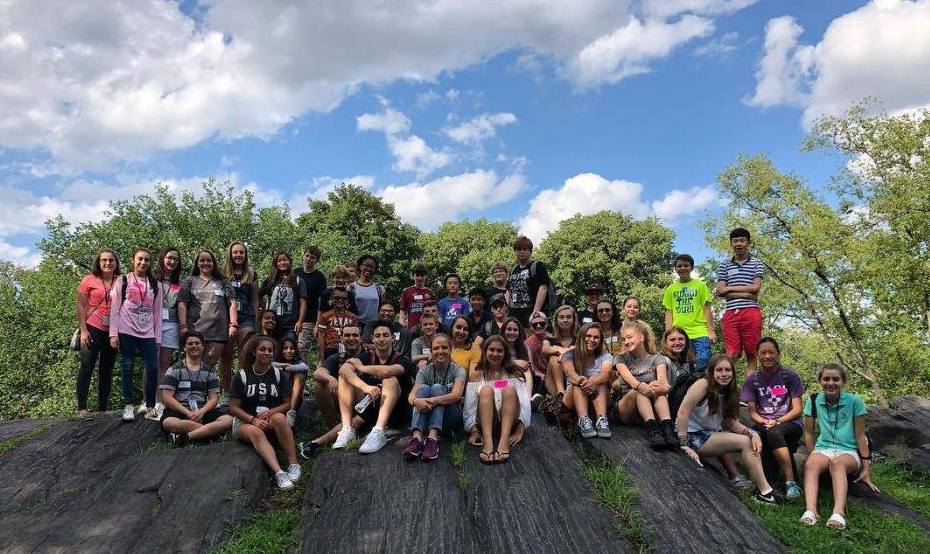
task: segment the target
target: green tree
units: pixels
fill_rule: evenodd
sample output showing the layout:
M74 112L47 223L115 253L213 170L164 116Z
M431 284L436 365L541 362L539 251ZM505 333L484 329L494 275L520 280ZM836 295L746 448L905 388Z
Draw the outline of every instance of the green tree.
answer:
M492 265L499 261L509 265L513 263L514 256L512 245L517 236L517 231L514 225L508 222L490 222L483 218L474 221L446 222L436 231L420 235L419 243L422 254L422 263L428 268L430 281L442 296L441 282L445 275L456 271L461 275L465 289L489 284Z
M391 298L396 298L407 283L412 265L419 255L417 243L419 231L416 227L402 222L395 212L394 207L360 187L344 183L328 194L327 200L313 200L309 202L310 210L297 218L297 227L302 230L304 244L318 246L323 252L323 267L329 268L340 263L355 262L362 254L370 254L378 258L380 268L377 280L386 287Z
M577 215L564 221L543 240L536 253L536 257L547 265L562 301L577 307L583 303L585 284L594 281L602 283L606 296L620 302L629 294L637 296L641 301L643 319L651 324L656 331L661 330L664 314L661 304L661 293L672 280L671 262L674 256L672 250L673 232L655 219L635 220L629 216L614 212L603 211L593 215Z

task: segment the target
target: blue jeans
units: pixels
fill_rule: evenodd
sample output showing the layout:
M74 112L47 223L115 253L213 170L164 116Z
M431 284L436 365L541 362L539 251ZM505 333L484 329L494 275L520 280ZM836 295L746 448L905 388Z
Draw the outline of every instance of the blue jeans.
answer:
M693 349L695 354L695 369L699 371L706 371L711 355L711 345L709 337L705 336L697 338L691 340Z
M135 363L135 357L137 352L141 355L144 369L144 392L145 404L150 408L154 406L155 402L158 373L157 344L155 338L139 338L131 335L119 333L119 349L121 365L121 382L124 404L133 404L134 397L133 384L133 374Z
M438 405L432 408L429 412L423 413L414 408L411 423L411 429L418 429L424 433L431 429L437 429L446 433L461 430L464 424L462 410L459 403L447 405ZM416 391L416 398L429 398L443 396L449 392L443 385L435 384L431 386L419 385Z

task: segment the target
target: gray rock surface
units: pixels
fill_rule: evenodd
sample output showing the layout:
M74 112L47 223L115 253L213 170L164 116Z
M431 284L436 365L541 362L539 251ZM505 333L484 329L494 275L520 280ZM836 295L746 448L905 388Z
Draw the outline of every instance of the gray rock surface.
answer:
M572 448L556 431L543 425L532 427L507 464L485 466L478 461L478 449L466 447L464 464L457 468L451 460L451 444L443 442L440 459L431 463L402 461L402 440L376 454L365 457L354 452L326 452L316 460L306 497L303 518L303 551L307 553L326 551L367 552L623 552L629 550L615 528L616 520L607 510L593 501Z
M866 420L866 430L876 449L883 454L899 459L916 471L930 475L930 400L914 396L901 396L892 398L890 408L870 407Z
M660 553L753 552L784 552L782 545L770 535L765 527L738 499L735 491L719 473L707 467L702 469L678 451L654 451L649 447L643 430L638 427L619 426L614 428L612 440L591 439L591 445L630 473L638 490L644 523L652 529L652 542L655 551Z
M164 442L158 424L145 420L125 424L114 415L91 422L66 421L54 425L50 430L0 456L0 543L4 552L204 552L227 538L233 525L247 517L270 486L269 473L248 446L227 442L182 449L171 448Z
M35 430L51 424L51 421L43 420L25 419L21 420L0 421L0 444L10 439L33 432Z

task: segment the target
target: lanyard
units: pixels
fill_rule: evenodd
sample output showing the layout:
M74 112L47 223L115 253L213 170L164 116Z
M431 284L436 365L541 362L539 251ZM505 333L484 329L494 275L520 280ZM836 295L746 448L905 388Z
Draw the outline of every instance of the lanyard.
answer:
M134 281L134 287L139 294L139 305L145 305L149 285L147 279L144 285L140 285L139 278L135 275L133 275Z

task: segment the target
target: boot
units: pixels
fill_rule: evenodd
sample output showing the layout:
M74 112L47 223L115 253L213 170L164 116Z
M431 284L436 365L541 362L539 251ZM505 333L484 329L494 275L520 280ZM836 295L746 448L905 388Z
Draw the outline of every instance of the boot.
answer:
M666 444L659 423L654 419L650 419L646 424L647 439L651 448L656 449L660 449L665 448Z
M679 440L675 431L674 425L671 419L660 422L661 431L666 445L670 449L676 449L679 445Z

